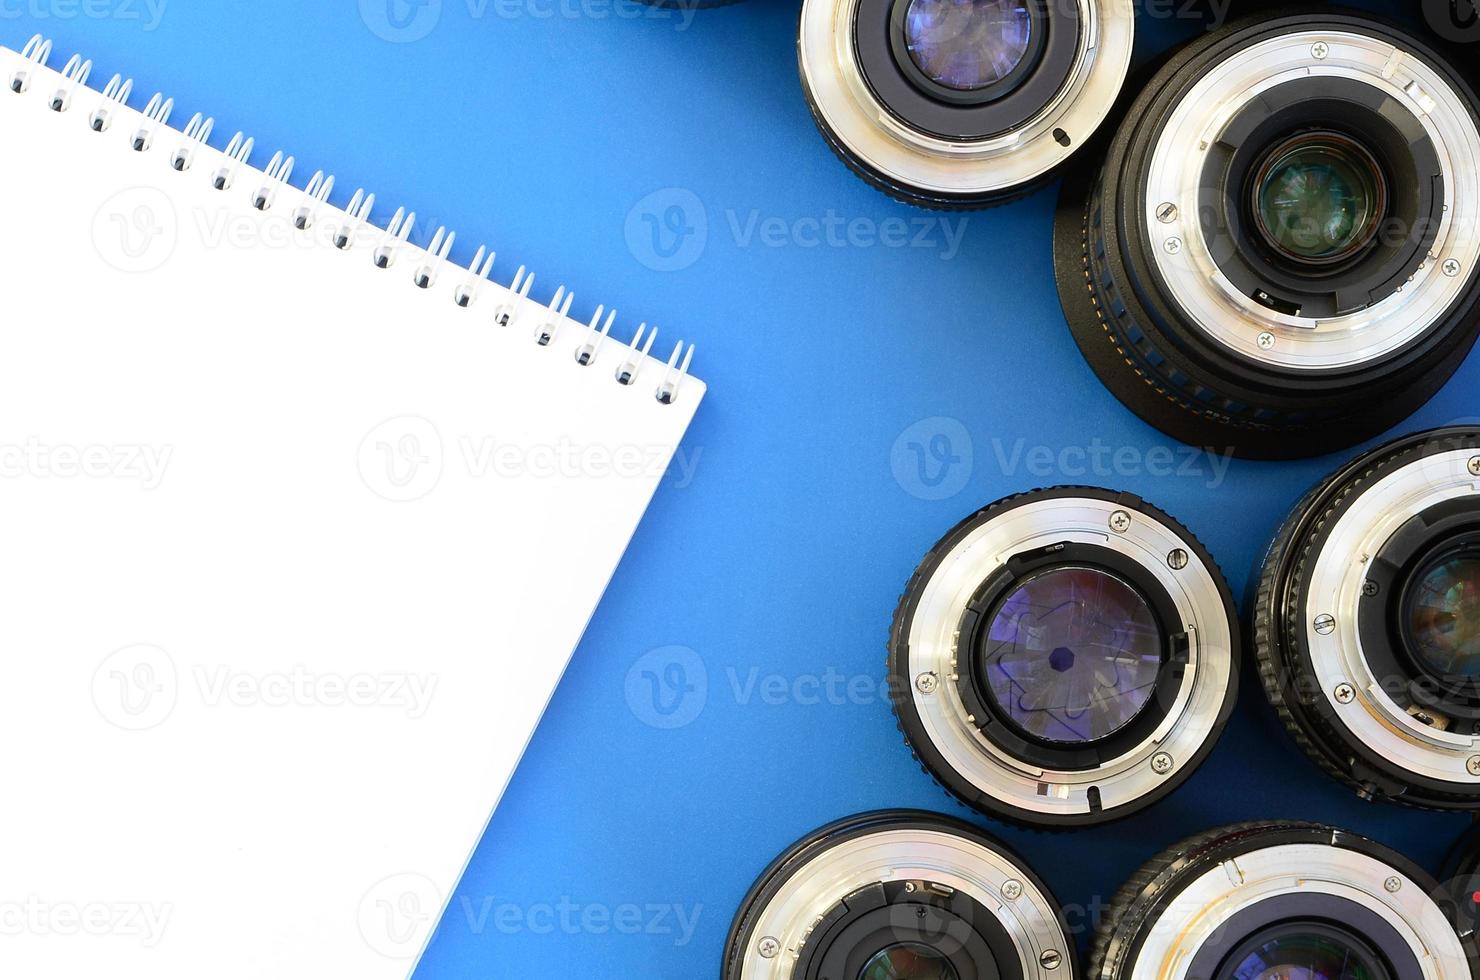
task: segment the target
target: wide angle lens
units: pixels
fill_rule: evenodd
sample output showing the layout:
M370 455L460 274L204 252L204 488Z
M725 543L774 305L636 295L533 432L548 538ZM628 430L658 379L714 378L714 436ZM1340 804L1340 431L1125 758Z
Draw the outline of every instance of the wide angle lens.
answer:
M1102 570L1086 567L1054 568L1026 579L1001 600L991 615L981 653L991 699L1003 718L1033 737L1056 743L1084 743L1106 738L1125 728L1151 701L1165 657L1165 641L1149 601L1125 580Z
M1023 0L908 0L904 30L906 47L913 62L932 82L962 92L975 91L1002 80L1023 63L1034 39L1034 20Z
M1480 335L1480 197L1480 116L1470 74L1422 38L1359 11L1330 7L1311 12L1260 14L1199 37L1174 54L1137 96L1104 153L1066 177L1055 227L1055 263L1061 303L1078 348L1109 391L1142 419L1183 442L1250 458L1282 459L1316 456L1366 441L1410 416L1447 382Z
M1132 0L803 0L798 43L800 78L816 124L832 149L863 179L900 200L938 208L978 208L1009 201L1044 184L1096 131L1111 113L1130 67L1135 21Z
M997 840L961 821L921 811L885 811L854 816L819 829L784 851L755 882L736 913L725 946L721 980L1025 980L1075 977L1076 955L1061 909L1035 872ZM1022 964L1049 964L1042 973L1026 973Z
M1374 841L1331 827L1283 821L1263 821L1216 829L1183 841L1152 859L1120 891L1099 923L1088 980L1388 980L1423 977L1429 980L1472 980L1477 951L1473 930L1459 931L1454 908L1436 882L1412 862Z
M894 619L889 646L890 685L900 726L924 769L959 800L990 815L1047 829L1099 824L1134 813L1168 794L1187 779L1211 750L1231 713L1237 686L1238 629L1231 595L1215 563L1190 532L1163 512L1131 495L1092 488L1063 486L999 500L961 523L932 549L913 577Z
M1329 265L1347 260L1370 244L1386 209L1387 189L1376 160L1356 141L1332 132L1299 135L1273 148L1255 176L1253 197L1258 231L1277 254L1300 264Z
M1480 585L1480 428L1450 427L1404 437L1365 453L1335 472L1303 499L1268 551L1262 571L1252 630L1266 692L1295 738L1325 770L1365 796L1442 809L1480 809Z

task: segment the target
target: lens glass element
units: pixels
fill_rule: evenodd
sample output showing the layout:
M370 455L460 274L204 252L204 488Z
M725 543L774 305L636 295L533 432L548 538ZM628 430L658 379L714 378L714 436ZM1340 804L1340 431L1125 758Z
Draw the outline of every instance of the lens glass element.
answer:
M1361 951L1334 935L1321 935L1293 932L1286 935L1277 936L1249 951L1226 976L1233 980L1381 980L1381 974Z
M1409 645L1421 668L1441 677L1480 678L1480 553L1450 553L1429 564L1415 578L1408 604L1407 623Z
M1302 264L1328 264L1343 261L1365 249L1374 239L1387 202L1386 184L1374 157L1353 140L1335 133L1316 132L1298 135L1273 148L1259 169L1254 192L1254 211L1259 232L1277 253Z
M1132 722L1151 701L1164 657L1165 644L1149 602L1125 580L1097 568L1067 566L1039 572L1020 582L992 611L982 655L985 686L998 711L1029 736L1051 743L1088 743L1112 736Z
M858 980L958 980L958 973L945 956L931 947L917 943L902 943L887 947L876 954L866 963Z
M1034 24L1025 0L908 0L904 23L905 44L911 58L919 70L932 81L946 88L964 92L976 91L1003 80L1024 61L1033 43Z

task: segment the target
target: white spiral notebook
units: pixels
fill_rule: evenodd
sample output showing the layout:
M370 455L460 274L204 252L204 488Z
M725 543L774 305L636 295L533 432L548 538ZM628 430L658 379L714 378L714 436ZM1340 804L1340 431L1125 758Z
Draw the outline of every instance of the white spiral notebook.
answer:
M123 78L89 89L90 64L75 57L57 72L41 39L0 55L0 587L4 610L0 727L6 762L0 860L0 977L400 979L410 973L704 392L681 343L665 361L648 356L656 331L614 329L610 313L575 323L566 291L539 305L522 268L505 289L482 250L469 269L448 260L453 236L438 231L424 250L412 216L379 207L366 194L345 195L321 174L290 184L294 161L277 154L260 170L249 139L212 140L207 118L171 129L171 102L158 96L136 111Z

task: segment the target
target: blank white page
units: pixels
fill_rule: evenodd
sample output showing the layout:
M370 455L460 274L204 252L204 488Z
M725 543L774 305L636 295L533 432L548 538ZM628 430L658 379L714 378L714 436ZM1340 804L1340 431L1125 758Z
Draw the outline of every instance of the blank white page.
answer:
M0 976L34 978L398 978L409 974L703 394L703 384L631 349L631 327L618 326L585 367L576 358L594 332L488 281L465 309L453 300L470 271L444 263L426 290L412 282L429 253L402 244L386 269L371 262L383 231L362 224L342 251L330 239L353 221L324 203L303 231L291 219L305 200L301 173L288 187L199 143L183 173L169 165L187 138L7 50L0 53L0 532L5 680L0 689L6 784L0 852ZM112 105L105 132L88 125L95 109ZM248 203L261 187L276 188L266 211ZM65 112L50 107L57 90L72 88ZM140 128L153 131L143 152L131 145ZM678 386L671 404L656 397L663 384ZM534 340L545 324L556 328L548 346ZM211 186L224 167L231 186Z

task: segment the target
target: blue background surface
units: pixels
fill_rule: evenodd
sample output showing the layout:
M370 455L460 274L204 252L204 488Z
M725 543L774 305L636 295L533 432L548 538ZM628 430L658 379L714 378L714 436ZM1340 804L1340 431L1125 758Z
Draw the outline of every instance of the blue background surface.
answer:
M1052 191L993 212L942 217L894 203L849 175L815 133L795 77L796 0L760 0L692 14L659 13L600 0L456 0L399 8L404 24L387 18L387 0L168 0L161 12L140 0L13 0L0 6L0 40L16 48L36 29L56 38L55 65L76 49L95 60L95 85L117 70L136 77L136 103L158 88L175 97L177 120L199 109L217 117L218 141L241 127L258 138L258 162L280 146L298 155L298 185L319 166L336 173L343 193L363 184L390 210L403 202L421 214L419 235L443 222L456 229L462 262L481 240L498 249L501 282L519 262L536 270L538 299L569 282L583 319L599 301L619 308L628 334L640 317L699 344L695 369L712 387L684 449L693 478L670 473L601 607L418 972L426 980L544 976L684 978L715 976L730 915L753 878L778 851L817 825L864 809L911 806L959 814L989 826L1027 854L1081 923L1145 857L1179 837L1218 823L1260 816L1333 821L1384 840L1433 867L1466 820L1363 803L1321 775L1286 738L1247 673L1239 711L1213 759L1170 801L1127 823L1070 835L1039 835L993 825L953 804L913 763L881 693L886 631L899 593L923 552L958 519L1004 494L1060 482L1098 483L1135 491L1181 518L1213 550L1239 597L1270 534L1301 492L1339 459L1275 465L1194 458L1123 410L1085 367L1061 319L1050 263ZM1480 357L1476 356L1406 430L1480 416ZM1148 22L1142 56L1191 27ZM924 478L912 445L951 440L946 464L927 457Z

